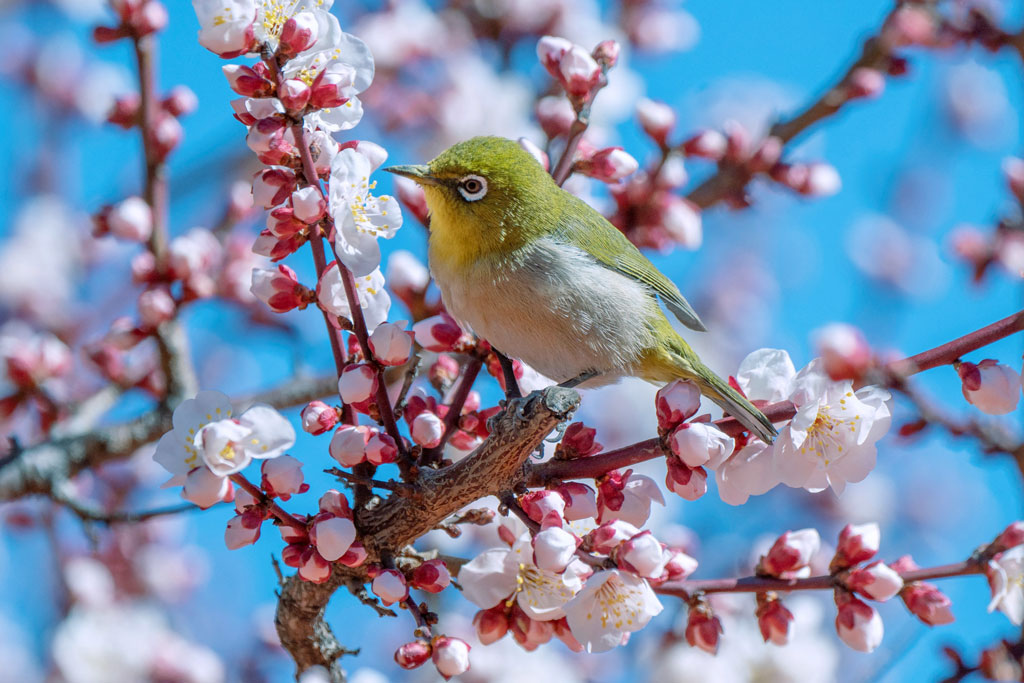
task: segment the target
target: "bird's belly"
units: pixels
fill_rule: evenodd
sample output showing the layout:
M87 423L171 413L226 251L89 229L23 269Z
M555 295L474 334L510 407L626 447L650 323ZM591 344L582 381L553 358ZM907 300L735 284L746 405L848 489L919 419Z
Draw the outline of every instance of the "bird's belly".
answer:
M653 344L648 320L661 312L645 286L600 265L581 250L545 240L503 259L482 259L456 272L432 263L431 267L449 313L505 354L521 360L557 382L573 378L594 370L602 376L592 384L612 381L631 372L641 353Z

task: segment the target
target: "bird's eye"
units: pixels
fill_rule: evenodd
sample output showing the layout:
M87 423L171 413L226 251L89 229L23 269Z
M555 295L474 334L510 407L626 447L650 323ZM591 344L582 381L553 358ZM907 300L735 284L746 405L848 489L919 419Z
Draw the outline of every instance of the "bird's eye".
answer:
M466 201L476 201L484 197L487 192L487 183L485 179L476 175L469 175L460 180L458 186L458 191Z

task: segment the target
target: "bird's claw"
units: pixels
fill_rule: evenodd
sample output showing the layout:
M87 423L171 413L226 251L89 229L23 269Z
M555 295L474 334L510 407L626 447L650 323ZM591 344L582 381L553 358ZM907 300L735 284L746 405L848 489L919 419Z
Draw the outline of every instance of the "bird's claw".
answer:
M551 436L544 439L545 442L550 443L557 443L561 441L569 424L569 420L563 420L557 424Z

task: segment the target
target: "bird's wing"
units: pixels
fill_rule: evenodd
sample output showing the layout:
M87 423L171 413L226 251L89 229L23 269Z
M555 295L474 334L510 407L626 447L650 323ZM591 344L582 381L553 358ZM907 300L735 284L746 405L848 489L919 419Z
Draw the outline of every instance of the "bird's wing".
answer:
M658 295L673 314L686 326L697 331L707 331L705 327L694 310L681 293L677 286L657 269L623 234L595 210L580 199L569 195L570 210L565 210L558 219L555 234L567 242L585 250L602 265L648 286Z

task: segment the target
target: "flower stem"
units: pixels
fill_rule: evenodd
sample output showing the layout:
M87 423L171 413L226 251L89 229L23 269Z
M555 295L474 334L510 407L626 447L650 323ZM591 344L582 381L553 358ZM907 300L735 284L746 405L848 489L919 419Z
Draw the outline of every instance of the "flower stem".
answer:
M253 484L240 473L236 473L228 476L232 481L247 492L262 505L266 506L267 510L277 519L283 523L304 532L307 530L307 525L297 519L278 505L272 498L268 496L258 487Z

